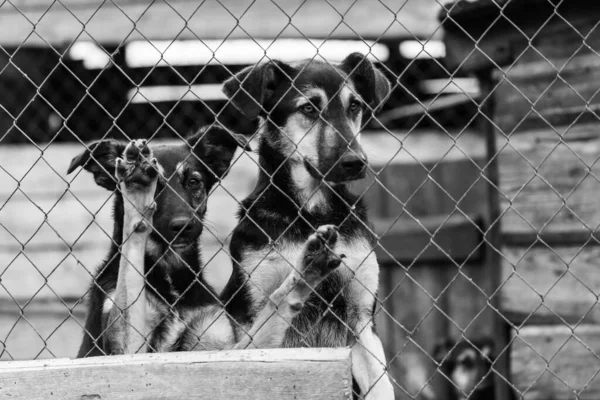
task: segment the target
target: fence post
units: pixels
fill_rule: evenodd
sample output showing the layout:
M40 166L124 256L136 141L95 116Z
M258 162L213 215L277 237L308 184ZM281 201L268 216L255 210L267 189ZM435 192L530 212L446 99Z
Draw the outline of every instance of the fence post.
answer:
M489 305L493 311L492 316L493 330L497 356L493 369L496 373L494 377L496 399L509 399L510 389L509 381L510 377L509 362L509 333L510 329L500 310L500 294L499 289L502 283L502 256L500 252L502 242L500 218L501 214L499 192L499 172L496 142L496 129L493 122L494 98L492 91L494 87L494 81L490 68L476 74L481 86L480 120L481 130L485 134L487 166L484 170L485 176L488 181L487 188L488 214L484 219L485 261L485 267L489 273L490 285L493 295L489 297Z

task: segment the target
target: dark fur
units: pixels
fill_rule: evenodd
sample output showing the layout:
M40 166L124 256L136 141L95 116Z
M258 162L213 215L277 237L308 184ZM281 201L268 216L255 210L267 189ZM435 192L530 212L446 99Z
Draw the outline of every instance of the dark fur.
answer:
M187 143L156 146L153 151L160 164L164 168L167 181L159 180L155 198L158 207L153 222L155 228L150 237L159 247L157 254L146 254L145 261L146 277L146 290L162 305L180 310L220 303L218 296L203 278L200 257L201 251L196 242L202 231L208 193L217 181L226 175L233 155L238 146L248 147L245 138L214 127L200 132L187 138ZM107 292L115 291L120 259L119 247L122 243L124 210L122 194L116 190L113 215L114 227L111 246L108 255L97 271L90 289L88 311L83 341L77 357L84 357L105 355L113 352L103 335L102 311ZM106 140L89 145L89 149L73 160L68 170L69 174L80 166L92 173L96 182L107 190L115 190L116 181L114 177L115 159L122 154L126 144L113 140ZM197 172L201 178L201 186L193 188L179 181L174 171L177 163L186 159L192 171ZM174 316L168 313L153 332L149 351L163 337ZM178 217L187 221L186 226L177 231L170 229L169 223ZM188 245L176 254L170 249L170 244ZM186 347L180 341L171 350L176 351ZM171 263L180 263L181 267L172 267Z
M339 227L340 239L365 239L373 248L376 240L368 227L366 209L362 200L348 191L343 183L364 177L364 169L342 168L343 161L351 157L365 163L366 159L348 121L350 117L337 96L344 82L352 82L363 101L362 106L363 116L377 109L388 96L390 89L389 83L363 55L351 54L341 64L333 66L322 62L308 61L290 65L277 61L251 67L224 83L224 91L237 107L250 118L260 117L265 121L258 150L260 167L258 182L253 192L243 202L238 214L240 221L233 233L230 249L234 263L232 275L222 294L228 313L241 323L250 323L255 316L249 306L251 293L247 275L240 264L245 253L256 251L268 247L272 240L278 243L296 243L304 240L321 224L332 224ZM283 347L331 347L346 346L354 342L347 325L359 315L373 315L374 302L365 309L353 309L341 291L348 285L334 272L317 289L318 295L311 295L302 312L293 321L293 328L288 331ZM323 90L331 101L325 111L314 121L325 120L328 124L319 128L317 148L319 161L315 165L304 160L305 168L314 179L329 182L323 189L325 208L308 209L298 197L298 189L292 177L293 165L281 144L285 139L283 130L292 114L298 112L294 100L298 95L298 88L315 87ZM322 139L328 125L335 129L334 145L328 146ZM319 108L319 99L310 98L311 102Z

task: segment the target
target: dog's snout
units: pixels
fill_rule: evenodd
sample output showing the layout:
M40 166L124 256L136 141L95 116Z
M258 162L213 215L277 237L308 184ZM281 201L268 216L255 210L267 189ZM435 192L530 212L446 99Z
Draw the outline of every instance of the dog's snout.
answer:
M189 218L183 217L176 217L171 220L169 224L169 229L175 234L182 234L184 235L190 233L193 229L194 225L193 221Z
M343 157L340 161L340 165L345 174L352 176L357 176L362 174L365 170L367 161L365 155L349 154Z

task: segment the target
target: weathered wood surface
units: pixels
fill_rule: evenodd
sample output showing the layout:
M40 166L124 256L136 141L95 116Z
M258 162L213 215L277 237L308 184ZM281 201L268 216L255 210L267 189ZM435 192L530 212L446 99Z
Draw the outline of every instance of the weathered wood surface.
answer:
M442 262L459 265L465 262L475 262L480 260L483 244L482 228L480 226L480 215L466 216L458 213L453 215L446 215L417 218L389 218L385 219L375 218L371 220L374 231L380 238L378 245L375 250L378 261L382 264L392 264L401 263L406 266L411 266L418 263L437 262Z
M501 208L503 213L502 228L505 235L519 234L525 240L528 235L530 241L539 235L560 233L563 237L578 233L580 238L589 239L600 224L600 165L596 162L600 149L600 138L597 133L600 123L576 125L569 129L565 127L530 131L525 134L513 135L508 139L499 134L500 180L500 190Z
M525 323L532 324L540 323L575 324L579 322L592 323L600 323L600 307L598 307L598 297L600 293L600 246L580 246L556 247L551 249L544 247L527 248L507 247L502 249L504 262L502 270L504 285L502 289L501 300L502 311L517 324Z
M476 3L487 3L489 13L482 10L467 12L460 17L455 15L442 21L446 33L444 37L447 47L446 65L452 71L460 67L465 71L470 72L485 69L505 68L510 69L513 61L524 62L543 60L565 59L576 53L582 54L597 51L600 45L600 30L596 29L597 16L600 11L598 4L578 0L561 2L558 8L549 2L541 0L521 1L509 1L507 7L498 7L497 2L484 0ZM587 46L581 46L583 36ZM479 18L471 18L476 13Z
M391 165L380 173L379 178L385 187L380 198L380 208L371 215L376 231L384 232L396 218L401 217L388 234L381 237L378 257L381 261L379 294L381 302L376 319L392 375L403 389L397 391L397 398L411 398L419 393L425 398L424 393L442 395L444 386L437 378L435 365L430 358L436 344L448 336L459 336L451 321L462 315L460 329L465 330L467 335L478 336L490 334L492 314L487 311L487 300L480 290L489 291L489 271L477 260L482 242L477 223L487 208L485 200L485 184L480 178L483 155L483 139L480 135L476 140L466 142L466 137L455 146L437 149L433 138L422 137L423 145L417 149L439 153L438 158L416 158L407 163ZM460 152L463 142L467 154L446 160L443 155L449 150ZM455 306L449 298L453 297L469 299L469 307ZM436 250L434 243L447 250L456 252L449 257ZM398 260L391 260L386 252L392 253ZM424 386L433 377L431 384Z
M543 327L529 327L519 330L518 334L513 341L511 352L511 359L512 381L525 400L595 400L600 398L600 376L596 375L600 367L600 326L582 325L574 329L565 326Z
M247 399L350 399L352 391L350 349L275 349L238 351L173 353L101 357L78 360L67 360L63 359L39 361L9 362L0 364L0 398L46 399L53 397L63 399L98 399L102 398L119 399L233 399L242 396Z
M54 3L44 0L19 0L3 5L0 11L0 43L4 46L18 46L28 39L27 43L62 45L76 38L88 39L88 35L96 41L106 44L119 44L126 40L145 39L221 39L226 38L323 37L337 38L348 37L378 38L383 35L389 37L428 37L437 31L440 36L436 17L442 6L432 0L415 2L409 1L359 2L353 3L337 0L326 3L315 0L306 1L292 0L280 1L276 4L266 0L252 1L229 0L198 2L179 0L166 2L146 0L126 0L116 3L97 0L70 0ZM371 23L365 24L366 17Z
M515 131L584 122L597 121L595 115L600 105L600 96L597 96L597 84L600 80L600 57L595 53L583 51L572 58L570 54L564 54L564 58L560 58L520 61L507 71L498 72L499 85L494 92L497 103L494 119L500 129L507 134Z
M596 90L598 86L600 59L597 54L600 49L600 29L597 25L597 17L600 13L600 6L578 1L562 2L558 8L545 1L536 1L537 5L527 7L523 1L508 3L525 11L503 9L503 16L492 17L488 24L482 23L486 17L457 20L461 28L456 27L454 21L446 21L447 34L445 38L447 49L446 63L452 71L460 66L467 71L490 69L499 81L499 86L493 90L496 101L494 121L504 133L509 134L515 131L585 122L596 121L600 105ZM492 3L490 9L498 15L499 8ZM470 31L470 38L463 30Z

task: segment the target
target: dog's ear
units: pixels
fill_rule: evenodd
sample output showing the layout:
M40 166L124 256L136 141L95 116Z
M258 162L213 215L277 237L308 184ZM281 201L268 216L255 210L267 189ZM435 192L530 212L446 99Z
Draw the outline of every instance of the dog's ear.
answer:
M474 343L478 348L482 355L489 359L493 361L495 358L494 349L495 351L495 345L494 340L490 337L485 337Z
M353 82L359 95L362 97L373 110L377 110L385 101L389 95L391 90L390 84L388 80L371 62L367 57L360 53L352 53L345 58L340 65L340 69L350 76Z
M233 133L220 127L212 127L201 130L187 139L188 143L192 148L194 153L209 170L213 179L213 183L223 178L227 175L232 159L237 148L239 147L247 151L252 150L248 141L244 135Z
M444 359L452 349L455 343L449 338L444 338L446 339L441 340L435 345L431 355L434 360L439 363L443 361Z
M83 167L86 170L92 173L95 181L98 185L109 190L115 190L116 186L115 170L116 158L121 156L126 146L125 144L112 139L108 139L92 143L88 145L86 150L72 160L66 173L69 174L79 167Z
M285 63L275 60L251 66L244 69L224 82L223 87L223 92L232 102L234 106L250 119L255 119L260 115L265 113L264 107L279 83L291 74L291 67Z

